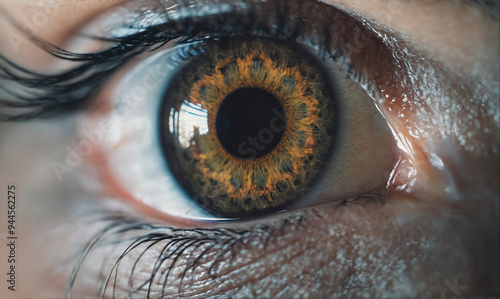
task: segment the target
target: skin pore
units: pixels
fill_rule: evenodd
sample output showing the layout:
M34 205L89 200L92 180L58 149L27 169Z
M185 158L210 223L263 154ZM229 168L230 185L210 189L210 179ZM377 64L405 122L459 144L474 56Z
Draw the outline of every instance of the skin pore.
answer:
M385 204L362 204L339 206L335 203L327 203L242 223L220 223L209 227L222 228L222 234L199 236L186 228L200 227L207 228L206 224L169 222L147 211L126 206L119 200L76 198L52 174L53 153L61 152L73 139L76 116L54 120L0 124L0 186L16 183L20 187L18 206L18 233L21 237L18 248L18 291L9 292L4 278L0 284L1 298L59 298L63 296L78 253L106 223L94 220L105 214L103 210L121 210L143 225L139 231L128 231L116 237L124 239L151 232L163 233L179 242L172 247L182 249L183 235L203 244L185 253L172 268L173 276L165 283L158 274L149 289L151 298L166 297L314 297L439 297L499 294L498 188L499 68L499 21L476 6L459 1L410 1L364 0L342 1L322 1L336 7L356 19L364 20L378 32L391 31L406 41L405 46L386 37L386 44L396 52L410 48L422 54L421 69L411 70L420 89L405 93L412 101L389 90L375 101L389 124L402 152L401 161L395 168L398 174L383 197ZM59 1L58 9L50 10L51 1L16 1L0 0L0 5L15 21L32 20L40 11L51 17L36 27L36 35L61 47L83 26L107 9L112 9L123 1ZM111 267L129 243L102 246L93 250L80 270L72 294L74 298L97 296L103 270ZM17 39L14 47L8 33L0 36L0 53L25 67L40 71L52 71L55 60L26 40ZM127 296L130 272L142 250L135 250L123 259L115 280L116 298ZM169 239L154 245L135 266L135 280L150 276L155 262ZM189 263L189 253L196 256L207 249L194 270L188 271L181 282L182 273ZM225 241L239 243L231 249L237 253L218 256ZM4 244L2 223L1 272L8 268L3 259L8 255ZM4 18L0 18L0 25L7 33L15 30ZM95 97L99 100L109 97L111 91L105 90ZM96 212L83 218L77 214L86 209ZM134 295L138 298L148 295L146 287ZM167 259L162 270L174 263ZM424 73L437 80L422 79ZM172 232L172 228L187 229Z

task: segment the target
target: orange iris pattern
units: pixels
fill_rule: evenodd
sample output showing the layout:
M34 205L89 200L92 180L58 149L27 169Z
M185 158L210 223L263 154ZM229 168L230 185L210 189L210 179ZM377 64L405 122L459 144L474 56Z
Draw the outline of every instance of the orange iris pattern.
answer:
M330 101L325 92L323 79L319 70L287 48L271 42L255 41L232 42L226 49L212 46L208 52L211 61L199 69L192 84L186 84L185 90L189 101L207 110L208 133L203 135L196 134L189 148L189 158L181 162L183 170L190 179L193 188L204 200L208 208L225 215L245 214L283 206L305 192L318 172L331 144L331 129L334 115ZM248 160L236 157L227 152L218 139L216 131L216 115L221 104L227 95L236 90L245 87L250 87L263 89L274 95L282 105L286 119L286 124L282 138L277 146L270 152L259 158Z

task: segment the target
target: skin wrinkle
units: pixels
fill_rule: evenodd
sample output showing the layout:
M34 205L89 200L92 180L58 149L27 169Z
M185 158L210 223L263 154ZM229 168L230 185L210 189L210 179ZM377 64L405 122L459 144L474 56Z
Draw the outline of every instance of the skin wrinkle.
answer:
M218 270L215 280L209 278L207 272L201 268L196 271L195 282L185 280L189 285L181 295L202 298L216 296L236 296L256 290L258 296L273 297L278 294L286 298L297 292L295 288L300 278L301 291L309 289L311 293L301 293L302 296L319 296L326 293L339 295L348 290L344 295L359 297L367 292L374 296L379 296L392 289L394 296L419 294L426 297L436 290L430 290L424 282L438 278L443 273L435 273L438 277L415 278L412 273L419 273L418 269L432 260L451 272L464 265L453 265L453 256L460 255L454 248L460 248L466 240L462 239L459 235L442 233L433 237L412 229L413 225L423 228L445 222L454 215L433 209L435 221L420 219L418 213L429 213L425 208L415 214L416 210L407 210L411 219L406 219L406 224L391 221L393 212L398 212L399 217L404 216L399 211L387 209L383 206L354 206L354 210L345 211L340 208L331 214L331 207L326 206L296 213L305 217L305 226L290 220L286 226L278 224L268 232L271 236L263 252L262 238L259 233L251 235L247 242L234 248L231 263L220 263L224 268ZM381 224L384 230L391 229L393 236L383 235L381 239L377 237L377 223ZM304 268L301 259L293 259L299 255L304 258L316 256L313 263ZM448 259L435 261L436 251L449 251ZM327 276L342 283L331 285L321 283ZM178 279L170 280L172 295L176 295ZM467 227L470 223L457 219L452 226ZM261 252L250 258L244 252ZM331 224L318 226L313 223L326 221ZM405 285L403 291L412 293L401 293L397 288ZM207 255L204 259L209 265L212 259ZM146 263L143 272L150 272ZM402 248L400 237L406 240ZM256 288L252 283L257 282L261 287ZM466 272L460 271L462 280ZM311 231L311 225L319 230ZM295 273L292 279L287 273ZM393 281L392 287L385 284ZM183 268L182 262L176 268ZM239 287L227 286L233 283ZM312 274L309 269L316 269ZM420 285L413 285L420 280ZM381 286L374 289L370 286ZM370 217L364 217L365 212Z
M225 277L211 280L201 265L191 277L195 277L195 283L185 289L185 294L192 294L200 298L223 296L233 297L256 296L271 297L276 294L282 297L335 296L359 297L365 295L391 297L410 296L437 297L443 289L445 279L452 281L456 276L460 284L467 284L466 294L481 294L498 295L498 274L494 271L498 264L498 226L492 224L498 221L497 207L491 199L489 191L499 196L496 184L488 181L482 194L474 185L466 185L470 194L479 191L476 197L485 200L480 203L466 198L459 204L443 202L437 197L435 202L416 202L395 193L385 206L351 206L334 210L331 204L301 212L307 216L302 226L290 225L285 231L273 230L273 236L264 247L259 236L237 249L233 261L224 263ZM485 47L468 48L462 53L443 59L451 69L467 70L469 65L472 75L486 65L492 65L483 72L498 77L498 70L494 70L498 55L489 55L498 49L497 38L485 43L489 35L468 38L471 33L490 32L493 37L489 20L482 26L475 15L467 19L475 26L463 33L463 39L476 42ZM447 47L431 46L439 37L426 38L424 32L430 32L415 25L428 19L411 22L408 14L402 14L392 19L391 26L397 27L414 38L413 45L422 42L421 48L433 48L425 52L440 57ZM360 13L369 14L374 5L361 7L362 1L344 1L343 4ZM274 263L285 255L302 256L285 265ZM466 171L488 162L471 155L472 159ZM483 173L477 171L473 174L479 179L490 173L496 178L495 165ZM71 231L80 243L86 241L80 236L89 234L83 227L81 231ZM47 30L46 36L61 34L66 28L54 25L52 33ZM91 272L81 272L89 279L87 291L95 287ZM76 249L67 244L51 254L60 255L66 247L70 253ZM169 290L171 297L177 297L176 281L172 281ZM415 15L421 15L417 1L410 4ZM256 227L271 223L271 218L250 224ZM248 229L249 223L235 224L234 229ZM150 264L146 263L141 273L147 277ZM260 256L242 254L256 249ZM101 257L97 257L90 264L98 265ZM461 165L454 164L456 173L462 169ZM6 157L17 157L6 150ZM431 26L440 27L434 22L426 22ZM68 228L76 221L70 218ZM21 58L28 53L20 53L16 58ZM267 274L257 279L262 270ZM37 135L28 131L24 136ZM61 24L54 17L53 24ZM70 244L78 248L79 242ZM0 143L3 148L8 147L5 143ZM457 157L461 157L462 153L457 151ZM156 245L154 251L162 250ZM281 220L282 214L274 217ZM470 183L469 178L465 177L465 182ZM447 19L443 16L438 23ZM402 24L405 17L408 24Z

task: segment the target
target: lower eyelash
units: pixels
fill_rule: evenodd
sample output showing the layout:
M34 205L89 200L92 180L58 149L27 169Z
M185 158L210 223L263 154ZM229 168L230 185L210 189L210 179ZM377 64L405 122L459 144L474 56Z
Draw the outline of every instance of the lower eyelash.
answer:
M121 212L103 211L96 221L105 224L86 244L81 251L80 257L72 272L71 278L67 285L66 298L70 298L78 273L90 252L96 248L106 246L115 246L119 244L127 244L125 249L112 264L111 269L107 270L101 269L100 275L105 275L95 296L104 298L110 291L115 298L120 263L136 250L141 250L133 262L127 284L127 291L129 296L141 291L146 291L147 298L150 298L153 284L159 280L162 284L162 298L170 278L179 280L179 292L182 291L183 283L189 273L194 273L206 258L212 259L208 264L206 272L211 279L216 279L218 275L218 269L222 261L230 265L238 254L237 245L247 243L252 240L256 240L265 246L274 236L283 234L286 230L300 229L309 217L323 217L317 213L308 214L304 211L296 211L271 224L254 226L248 229L214 228L204 228L192 229L174 228L159 224L150 223ZM162 242L166 242L159 250L160 254L155 257L152 269L148 278L141 282L135 287L136 268L149 251L156 249ZM368 206L372 204L386 204L381 194L373 193L368 193L336 202L335 209L352 205ZM178 277L172 277L172 270L177 267L182 256L187 256L187 260L182 264L184 268ZM132 238L127 233L140 233ZM95 218L89 221L95 224ZM166 266L167 261L172 263ZM146 248L139 249L142 245Z
M179 287L182 288L182 283L189 271L194 271L206 254L213 249L217 249L217 254L208 268L208 275L213 278L217 277L216 269L224 255L231 253L230 261L234 256L233 248L236 244L257 236L262 240L270 236L270 226L263 226L249 230L239 230L223 228L195 229L180 229L159 225L152 224L121 213L105 212L106 215L97 220L101 222L110 222L94 236L86 245L77 264L74 268L71 279L67 287L66 298L71 297L72 289L77 277L78 272L92 249L98 246L113 245L125 242L131 242L117 259L101 284L98 294L104 298L110 282L113 287L113 295L115 291L118 269L122 260L141 245L148 245L140 253L134 263L128 281L129 295L136 293L147 285L147 297L150 298L151 287L159 274L163 278L163 291L174 267L182 255L189 254L184 270L181 274ZM164 241L166 241L155 260L153 269L148 279L140 283L139 287L133 289L135 270L137 265L148 251ZM145 231L145 233L131 239L126 237L127 232ZM206 247L195 258L193 254L202 246ZM166 269L162 267L166 261L173 261ZM285 224L290 225L290 220L286 220Z

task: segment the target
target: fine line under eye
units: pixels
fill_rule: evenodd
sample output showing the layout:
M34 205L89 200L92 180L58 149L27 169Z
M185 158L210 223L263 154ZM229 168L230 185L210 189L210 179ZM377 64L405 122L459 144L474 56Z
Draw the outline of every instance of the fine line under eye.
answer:
M159 46L174 41L178 43L189 43L198 40L232 36L261 36L301 42L317 48L323 55L343 60L346 71L351 72L356 79L362 81L362 74L356 73L354 65L357 60L371 58L361 56L356 45L350 45L352 38L363 41L362 48L375 47L377 43L367 45L366 41L373 38L373 34L352 19L331 6L313 1L268 1L254 0L242 5L236 4L231 1L221 1L212 5L214 9L198 12L186 11L185 3L181 1L167 12L161 10L156 13L165 15L166 22L139 28L136 32L126 36L112 37L95 37L112 45L94 53L77 53L64 50L25 32L39 47L57 58L74 62L78 65L71 69L58 74L42 74L33 72L11 61L7 57L0 56L0 79L15 82L12 88L4 87L8 99L0 100L1 120L19 120L37 117L50 117L73 111L85 105L98 88L119 68L134 57L148 50L153 50ZM137 18L130 24L120 24L115 26L134 28L133 24L145 16L139 12ZM23 88L26 92L15 92ZM321 22L327 18L329 23ZM176 14L176 10L183 13Z

